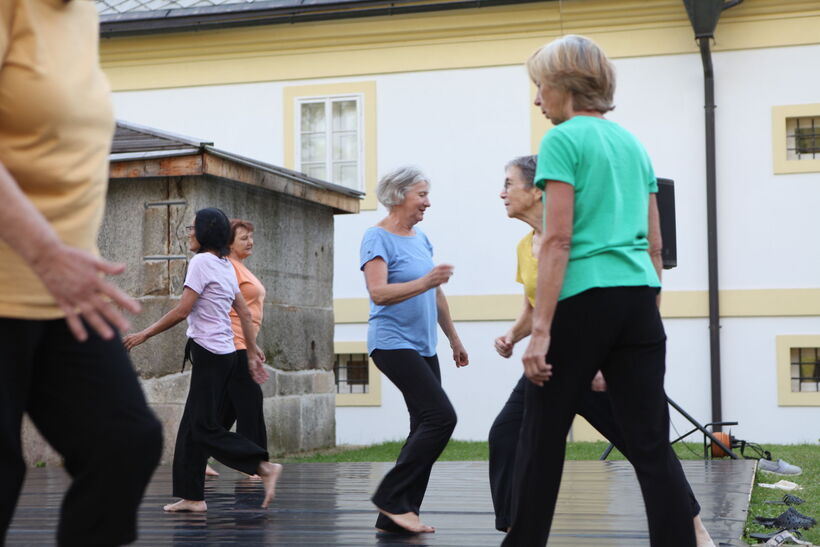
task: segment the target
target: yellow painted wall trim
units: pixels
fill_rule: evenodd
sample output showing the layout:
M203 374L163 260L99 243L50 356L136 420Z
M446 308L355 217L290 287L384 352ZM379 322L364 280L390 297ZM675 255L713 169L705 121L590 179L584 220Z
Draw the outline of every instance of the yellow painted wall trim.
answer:
M375 81L358 81L318 85L290 86L283 88L283 103L284 157L285 167L296 170L295 129L295 123L294 119L296 99L304 97L341 95L348 94L358 94L362 96L362 102L364 111L362 117L363 122L362 135L364 146L364 186L365 196L361 203L360 210L375 210L377 206L376 194L377 174L377 135L376 104L377 98Z
M368 388L368 393L360 394L336 394L336 406L381 406L382 402L381 391L381 373L375 365L372 359L368 357L368 377L369 381ZM363 341L334 341L334 353L367 353L367 343Z
M564 32L584 34L598 41L612 58L694 53L698 52L684 8L680 0L578 0L564 3L560 14L558 2L525 4L378 17L226 29L184 33L107 38L101 40L101 61L115 91L356 76L427 70L521 65L533 50ZM820 8L816 2L807 0L755 0L729 10L721 18L714 51L820 44Z
M820 406L820 392L793 392L791 386L790 348L811 348L820 347L820 334L814 335L782 335L776 337L778 402L779 406Z
M820 159L787 159L787 119L801 117L820 117L820 103L813 104L793 105L776 106L772 107L772 138L773 160L773 170L775 174L820 172Z
M800 289L725 290L720 292L721 317L795 317L820 315L820 288ZM449 295L448 300L454 321L509 321L515 319L520 311L523 295ZM661 300L661 311L664 318L708 318L708 291L664 291ZM334 300L335 324L356 323L366 323L370 311L367 298L342 298Z

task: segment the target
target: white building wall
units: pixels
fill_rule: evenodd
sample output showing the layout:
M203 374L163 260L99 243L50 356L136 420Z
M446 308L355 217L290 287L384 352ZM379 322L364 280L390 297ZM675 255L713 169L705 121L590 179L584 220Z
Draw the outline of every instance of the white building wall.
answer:
M421 226L434 244L436 261L455 264L455 276L443 289L450 295L521 294L515 279L515 243L528 230L522 223L507 219L498 195L503 179L503 165L512 157L530 152L530 88L523 66L381 75L361 79L377 81L378 172L408 163L420 166L432 180L431 206ZM820 58L820 45L719 53L714 54L716 80L720 274L721 289L817 288L820 278L820 250L813 244L820 193L818 174L772 175L771 106L817 102L820 72L806 70L805 60ZM678 268L664 273L666 291L707 289L703 75L698 55L677 55L615 60L618 77L615 111L608 116L635 133L647 147L658 175L676 180ZM117 93L114 99L118 118L179 133L212 139L218 147L275 164L283 164L282 87L312 82L298 81ZM737 436L758 442L794 442L818 438L819 407L777 407L774 346L776 334L820 333L818 317L798 318L722 319L724 419L740 421ZM507 322L463 322L456 324L473 363L460 371L451 364L444 335L439 346L443 381L460 417L454 438L482 440L521 371L516 357L506 362L494 353L491 340L509 328ZM708 321L704 319L673 319L666 322L669 339L666 387L670 396L701 422L710 420ZM401 395L384 379L381 407L337 408L337 442L359 444L404 437L408 421ZM334 297L339 298L367 297L357 259L361 234L386 213L381 209L336 217ZM366 324L336 326L337 340L366 340ZM682 432L691 427L673 413L673 425Z

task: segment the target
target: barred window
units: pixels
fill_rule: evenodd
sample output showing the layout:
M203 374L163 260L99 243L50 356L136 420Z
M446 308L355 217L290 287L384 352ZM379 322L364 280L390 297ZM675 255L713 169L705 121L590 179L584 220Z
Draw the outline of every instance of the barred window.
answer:
M337 353L335 356L334 369L336 388L336 393L341 394L362 394L369 393L369 357L367 353Z
M791 387L791 392L816 392L820 391L820 348L797 348L793 347L790 351L790 365Z
M787 156L787 160L797 160L820 159L820 117L792 117L786 118Z

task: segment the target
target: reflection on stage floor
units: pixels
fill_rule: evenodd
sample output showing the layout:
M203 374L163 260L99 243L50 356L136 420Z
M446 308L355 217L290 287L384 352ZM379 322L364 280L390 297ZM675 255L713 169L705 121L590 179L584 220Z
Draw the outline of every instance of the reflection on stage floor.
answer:
M352 547L418 545L464 547L498 546L503 535L495 530L486 462L440 462L435 465L422 509L422 521L436 527L436 533L408 537L379 535L373 530L376 514L368 498L392 463L307 463L286 465L272 506L266 511L259 508L263 494L261 482L216 465L222 476L206 481L206 499L209 510L204 514L183 513L165 514L160 507L172 500L170 466L161 466L152 479L140 510L139 538L135 545L148 547L171 546L233 545L318 546L348 546ZM630 464L622 461L568 461L566 466L549 546L648 546L648 535L640 489ZM702 508L701 517L716 542L741 538L754 476L754 461L683 461L683 467ZM68 479L62 468L30 469L7 540L8 546L53 545L60 504ZM116 503L116 477L111 477L111 493L99 503Z

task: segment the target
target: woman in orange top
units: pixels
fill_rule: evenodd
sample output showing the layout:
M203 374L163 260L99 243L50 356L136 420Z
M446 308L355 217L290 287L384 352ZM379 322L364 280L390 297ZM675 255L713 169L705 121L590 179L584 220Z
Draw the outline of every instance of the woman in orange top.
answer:
M229 430L236 421L237 427L236 432L267 450L267 433L262 409L263 397L261 386L251 378L248 369L246 340L243 335L239 318L235 311L231 310L230 314L234 335L234 342L237 352L237 365L228 383L226 397L221 406L220 417L222 425ZM252 254L254 226L251 222L239 219L232 219L229 259L234 268L241 293L246 302L251 314L254 331L258 334L263 316L263 307L266 290L259 280L242 262ZM218 476L217 472L208 465L205 475ZM260 347L259 354L265 357Z

